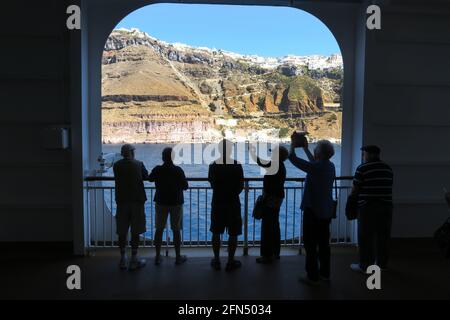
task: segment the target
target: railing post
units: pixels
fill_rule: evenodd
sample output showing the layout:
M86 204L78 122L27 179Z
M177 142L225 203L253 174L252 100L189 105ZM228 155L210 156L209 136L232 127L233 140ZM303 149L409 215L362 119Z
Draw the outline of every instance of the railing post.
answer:
M248 226L249 196L249 181L245 179L244 188L244 238L243 251L243 255L246 256L248 255Z

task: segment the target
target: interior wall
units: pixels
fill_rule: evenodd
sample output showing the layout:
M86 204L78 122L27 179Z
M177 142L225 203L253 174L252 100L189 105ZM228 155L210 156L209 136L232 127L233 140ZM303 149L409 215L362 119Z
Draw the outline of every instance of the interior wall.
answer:
M437 227L441 225L448 215L442 191L445 185L450 191L450 150L449 146L450 128L450 83L448 79L450 72L450 7L442 3L430 5L428 1L414 1L415 5L403 5L403 1L391 1L387 4L381 5L382 17L382 29L375 31L366 30L366 68L364 102L364 143L380 145L383 151L382 157L393 166L395 183L394 188L394 209L393 235L399 237L423 237L432 236Z
M65 13L68 1L60 0L46 0L42 1L2 1L0 15L0 135L2 139L0 166L0 242L11 241L54 241L63 242L72 241L72 177L71 152L67 150L47 150L43 148L43 130L54 125L71 127L70 92L70 72L68 60L70 49L70 35L65 26Z

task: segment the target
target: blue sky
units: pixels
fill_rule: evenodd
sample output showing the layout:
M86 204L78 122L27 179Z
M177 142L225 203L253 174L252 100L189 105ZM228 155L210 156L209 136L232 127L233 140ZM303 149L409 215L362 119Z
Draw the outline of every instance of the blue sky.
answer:
M144 7L131 13L118 24L117 28L138 28L159 39L169 42L179 42L195 46L203 46L231 51L243 54L253 54L277 57L289 54L302 55L320 54L327 55L340 52L338 45L334 37L325 25L315 17L298 9L283 7L240 6L228 5L157 4Z

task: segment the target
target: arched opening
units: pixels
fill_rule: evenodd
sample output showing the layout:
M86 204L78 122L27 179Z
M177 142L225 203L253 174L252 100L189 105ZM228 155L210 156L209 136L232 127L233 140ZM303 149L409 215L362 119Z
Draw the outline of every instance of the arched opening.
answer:
M150 3L143 1L138 1L134 3L123 4L115 1L110 7L102 8L103 14L101 18L96 19L95 14L100 9L89 10L90 14L88 19L90 28L88 35L85 31L83 39L87 44L87 61L89 65L89 73L86 66L84 71L89 83L89 95L85 97L85 107L89 106L85 124L89 129L85 139L84 147L86 151L83 155L85 162L85 172L93 173L99 169L98 156L102 150L100 125L102 97L101 88L101 65L104 46L115 25L127 14ZM341 162L341 174L349 174L354 161L352 152L355 139L352 135L353 127L355 119L352 114L353 102L353 89L355 66L355 49L354 45L355 37L355 21L348 19L357 12L356 5L353 11L349 11L346 8L334 5L317 6L311 3L290 3L290 5L304 10L311 13L322 21L326 21L330 29L338 41L346 67L345 72L346 86L342 89L341 102L341 108L349 112L343 114L342 137L342 156L347 159ZM237 3L230 0L230 4L246 4L241 2ZM272 4L264 2L264 6ZM84 243L88 242L85 236ZM274 6L280 3L273 3ZM78 229L82 228L78 224ZM83 230L87 226L83 225Z

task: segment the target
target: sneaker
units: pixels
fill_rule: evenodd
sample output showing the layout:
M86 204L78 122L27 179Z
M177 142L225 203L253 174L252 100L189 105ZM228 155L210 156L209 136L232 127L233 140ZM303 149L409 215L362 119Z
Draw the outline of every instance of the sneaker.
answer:
M146 265L146 261L147 260L143 259L137 257L135 257L131 259L129 266L129 270L134 270L142 268Z
M213 258L211 261L211 267L215 270L220 270L221 268L221 263L220 259Z
M272 258L264 257L258 257L257 259L256 257L256 262L260 264L269 264L273 262Z
M176 257L175 263L176 265L180 265L186 262L187 261L187 257L185 255L181 255L181 256Z
M128 260L126 256L122 256L119 263L119 268L122 270L126 270L128 267Z
M350 265L350 269L353 271L360 273L364 273L363 274L365 273L363 269L361 267L359 263L354 263Z
M162 261L162 260L161 256L155 256L154 263L156 265L160 265Z
M306 284L306 285L316 287L320 285L320 281L319 280L315 280L308 278L310 277L304 276L302 276L298 278L299 282Z
M228 261L226 267L226 269L225 270L229 272L230 271L240 268L242 265L240 261L236 260L231 260L233 261Z

